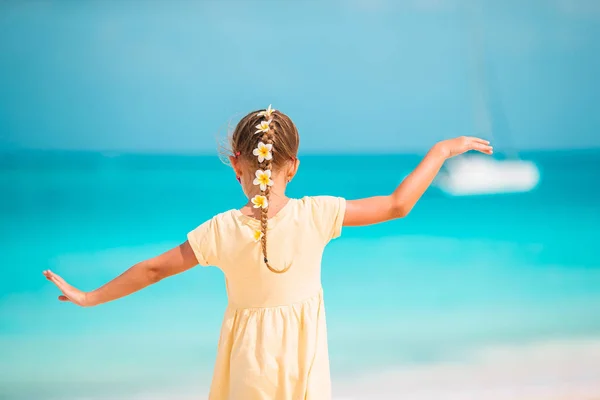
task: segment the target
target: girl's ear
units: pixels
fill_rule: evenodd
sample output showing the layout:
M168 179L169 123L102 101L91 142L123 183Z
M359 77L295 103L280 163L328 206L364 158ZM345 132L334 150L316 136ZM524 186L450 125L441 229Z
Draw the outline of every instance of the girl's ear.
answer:
M300 160L297 158L295 158L291 167L288 171L287 181L290 182L296 174L298 170L300 164Z
M242 169L240 163L241 165L239 158L238 158L234 156L229 156L229 160L232 167L237 177L241 177L242 175Z

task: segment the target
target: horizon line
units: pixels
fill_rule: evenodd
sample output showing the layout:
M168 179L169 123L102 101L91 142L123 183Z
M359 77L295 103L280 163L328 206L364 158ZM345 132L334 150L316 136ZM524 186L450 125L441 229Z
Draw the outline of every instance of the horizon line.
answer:
M187 151L171 151L149 150L145 151L133 150L108 150L86 149L63 149L14 148L10 149L0 149L0 156L3 155L21 153L31 153L78 154L92 154L101 155L105 157L130 156L169 156L192 157L205 157L214 156L218 158L222 156L218 151L201 151L195 152ZM347 152L323 151L315 151L299 152L299 156L355 156L366 155L371 156L375 155L384 156L415 156L424 155L430 149L407 149L402 151L373 151L365 152L351 151ZM577 152L591 152L600 151L600 146L594 146L590 147L562 148L551 148L529 149L521 150L517 153L524 154L556 153ZM503 154L500 150L497 154Z

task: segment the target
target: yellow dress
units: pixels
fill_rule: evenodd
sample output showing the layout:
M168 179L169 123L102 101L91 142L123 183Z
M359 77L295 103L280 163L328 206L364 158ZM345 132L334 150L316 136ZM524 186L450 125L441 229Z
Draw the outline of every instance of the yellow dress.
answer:
M228 298L228 304L223 321L209 400L331 400L331 387L325 314L320 274L322 254L327 243L340 235L345 211L345 200L337 197L319 196L290 200L268 223L268 258L273 268L282 269L291 263L290 269L282 274L273 273L264 265L260 244L254 241L253 234L260 226L259 220L244 215L237 209L217 215L188 234L188 239L200 265L213 265L221 269L225 276Z

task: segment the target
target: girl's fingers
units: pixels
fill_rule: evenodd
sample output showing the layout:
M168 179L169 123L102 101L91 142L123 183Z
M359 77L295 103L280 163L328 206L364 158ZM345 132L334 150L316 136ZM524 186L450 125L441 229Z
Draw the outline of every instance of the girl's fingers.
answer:
M483 139L474 137L475 138L472 138L473 141L477 143L480 143L485 145L489 145L491 143L487 140Z
M79 304L78 300L80 292L76 289L67 283L59 276L48 270L43 271L43 273L46 278L57 286L57 287L62 293L58 298L59 301L66 302L71 302L77 304Z
M66 284L66 283L63 278L56 274L51 271L50 270L50 275L51 273L53 277L54 277L60 282L64 284Z
M64 281L60 276L50 270L46 270L45 272L44 270L44 275L49 278L54 277L60 280Z
M53 282L64 295L71 296L73 295L73 291L71 286L65 283L60 281L54 276L52 276L50 280Z
M468 143L471 148L475 149L477 145L483 145L487 146L491 143L488 141L483 139L477 138L469 138L469 142Z
M478 151L487 154L492 154L493 150L494 149L490 146L486 144L478 143L472 143L472 150Z
M58 286L61 291L65 292L65 290L67 290L71 289L71 286L64 281L61 277L54 273L48 270L46 275L49 280L50 280Z
M64 291L64 284L58 280L55 276L51 276L50 279L61 291Z
M479 151L486 154L493 154L493 148L489 146L482 146L480 150L477 151Z
M490 142L486 140L474 137L467 137L467 139L466 143L467 149L466 151L470 150L474 150L481 151L481 147L479 146L489 146Z
M54 273L49 270L44 271L43 273L48 280L52 280L52 278L56 276Z

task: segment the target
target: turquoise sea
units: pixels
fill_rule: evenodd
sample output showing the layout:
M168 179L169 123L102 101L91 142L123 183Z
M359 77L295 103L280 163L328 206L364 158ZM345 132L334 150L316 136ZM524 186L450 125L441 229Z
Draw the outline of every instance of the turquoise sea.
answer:
M58 292L40 273L49 267L76 286L88 291L108 281L137 261L158 254L185 240L187 232L218 212L242 205L245 200L232 172L214 156L143 155L32 151L5 153L0 158L0 399L151 399L150 393L168 393L161 398L204 398L209 383L226 297L222 273L214 268L196 268L124 299L87 310L56 301ZM323 266L334 394L353 398L348 385L370 376L383 376L390 371L432 371L439 365L467 365L488 349L523 348L549 343L539 358L512 356L534 369L554 362L559 369L566 362L585 363L586 377L600 371L600 364L584 358L597 345L600 331L600 150L525 153L521 157L537 162L542 174L540 185L530 193L451 198L432 187L406 219L370 227L348 228L326 251ZM418 155L306 155L289 194L293 197L328 194L352 198L389 193L419 161ZM553 343L580 344L578 356L568 350L551 359Z

